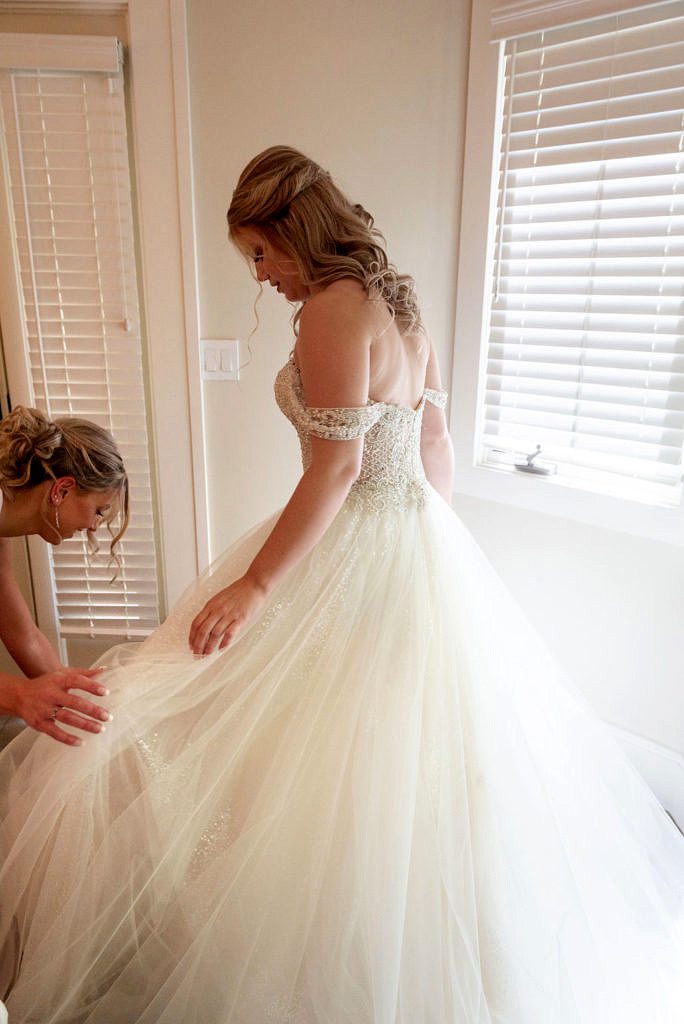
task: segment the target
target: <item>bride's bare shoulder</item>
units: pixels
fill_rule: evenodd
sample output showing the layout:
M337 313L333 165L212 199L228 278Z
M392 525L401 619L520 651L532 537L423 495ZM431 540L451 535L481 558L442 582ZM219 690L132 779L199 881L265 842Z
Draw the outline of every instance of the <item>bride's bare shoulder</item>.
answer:
M363 287L353 281L341 280L315 293L305 304L298 322L298 336L295 348L308 405L320 406L364 406L368 396L369 355L374 331L365 311L367 300Z
M329 316L336 318L340 317L349 320L360 320L369 315L369 308L371 304L363 287L357 280L345 278L333 282L317 291L307 300L302 310L300 320L312 320Z

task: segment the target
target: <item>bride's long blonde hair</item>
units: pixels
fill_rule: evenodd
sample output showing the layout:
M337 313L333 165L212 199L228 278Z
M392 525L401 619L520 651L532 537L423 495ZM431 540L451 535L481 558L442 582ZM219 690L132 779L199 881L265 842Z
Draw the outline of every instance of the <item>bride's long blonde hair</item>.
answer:
M240 229L253 227L293 257L304 285L327 285L339 279L350 278L359 281L370 298L383 300L403 334L423 329L413 278L398 272L389 261L384 248L385 240L379 231L373 227L373 218L359 204L353 205L334 183L329 173L299 151L285 146L272 146L254 157L242 171L233 195L227 217L231 238L240 249ZM294 316L295 327L302 308Z

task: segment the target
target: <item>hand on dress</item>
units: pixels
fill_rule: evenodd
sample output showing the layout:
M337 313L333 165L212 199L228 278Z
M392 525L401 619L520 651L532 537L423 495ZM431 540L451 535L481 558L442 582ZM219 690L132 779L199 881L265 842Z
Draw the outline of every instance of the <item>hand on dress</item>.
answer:
M248 623L254 618L265 602L267 594L263 587L247 576L243 576L226 588L215 594L205 605L195 618L191 626L189 638L190 647L195 655L209 655L217 648L222 650L235 639Z
M85 691L102 697L109 692L96 678L103 668L89 669L65 668L51 673L19 681L16 692L16 712L29 726L67 745L80 746L83 740L60 728L60 724L99 734L104 728L103 722L111 721L111 716L105 708L71 691L76 690Z

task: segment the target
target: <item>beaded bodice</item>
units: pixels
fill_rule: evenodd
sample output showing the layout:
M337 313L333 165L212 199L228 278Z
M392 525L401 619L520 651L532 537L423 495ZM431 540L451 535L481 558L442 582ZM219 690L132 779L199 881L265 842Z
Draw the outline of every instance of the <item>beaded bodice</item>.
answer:
M416 409L369 400L366 406L355 408L311 408L306 405L298 369L292 357L277 375L274 388L277 404L297 430L301 447L303 466L307 468L311 459L311 435L332 440L349 440L362 436L364 440L361 471L350 492L348 502L379 510L387 508L423 505L427 492L427 484L420 456L420 439L423 410L426 400L444 408L447 396L445 392L426 389Z

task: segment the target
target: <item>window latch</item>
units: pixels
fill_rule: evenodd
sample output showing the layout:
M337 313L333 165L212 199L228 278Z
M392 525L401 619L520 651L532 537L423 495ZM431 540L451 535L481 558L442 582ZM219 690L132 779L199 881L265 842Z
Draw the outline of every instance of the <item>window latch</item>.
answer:
M524 472L537 475L550 475L556 472L555 465L542 466L533 462L541 452L543 448L538 444L535 451L525 456L526 462L515 462L515 469Z

